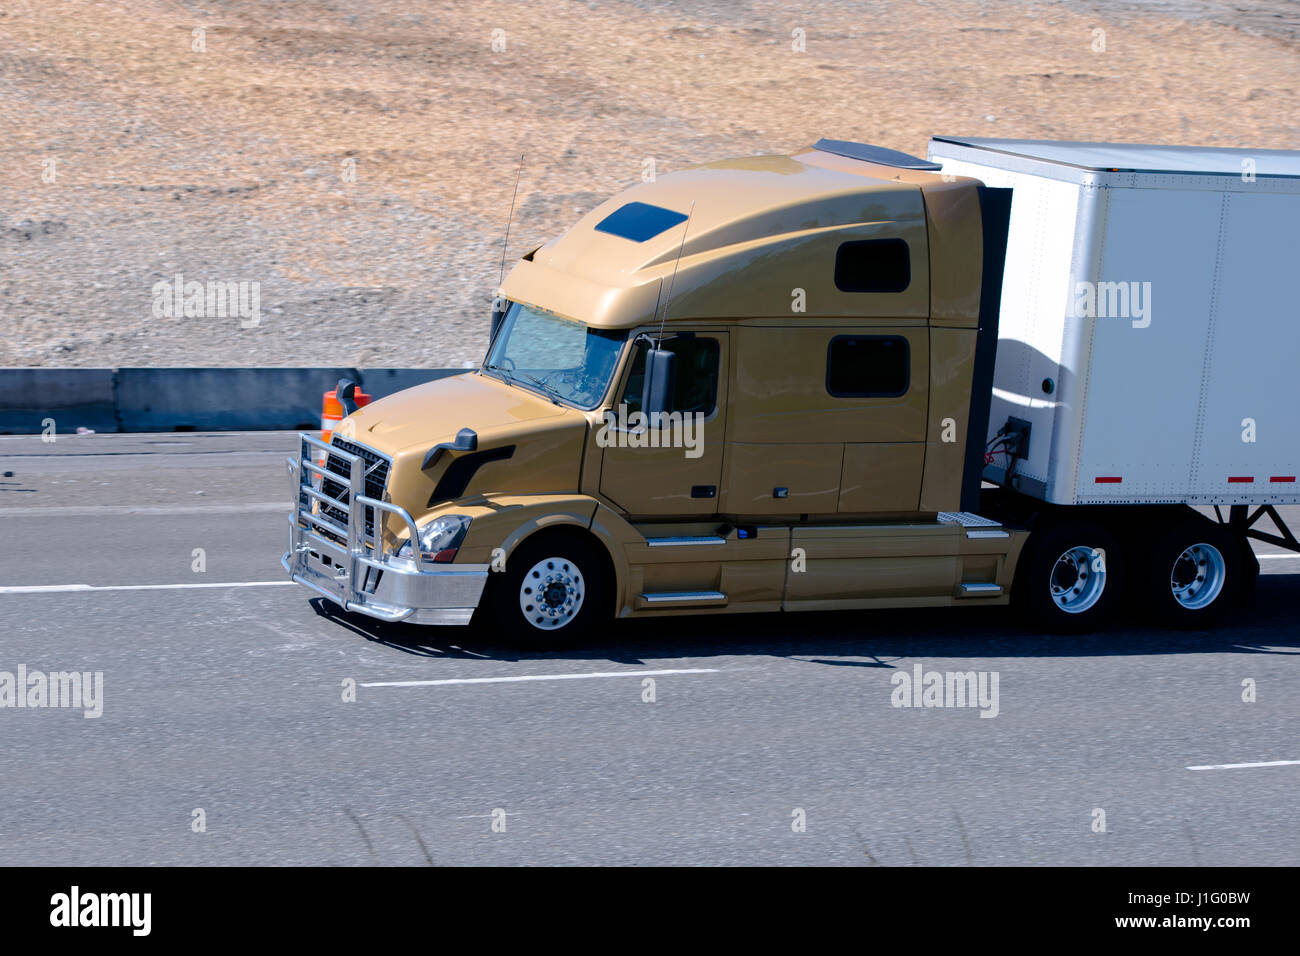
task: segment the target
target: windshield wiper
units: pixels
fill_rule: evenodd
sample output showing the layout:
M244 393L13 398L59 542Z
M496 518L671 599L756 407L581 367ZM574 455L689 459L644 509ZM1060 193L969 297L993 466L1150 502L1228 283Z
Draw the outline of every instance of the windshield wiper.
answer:
M548 383L529 374L516 371L515 375L500 365L489 363L485 363L482 368L499 372L508 383L515 384L521 377L533 383L545 391L550 397L554 404L560 405L558 389Z
M507 370L503 367L499 365L490 363L485 363L482 367L486 370L498 371L508 382L513 383L515 380L514 376Z
M553 403L558 405L561 404L558 399L560 394L557 388L544 380L525 373L519 372L520 375L544 390L550 396Z

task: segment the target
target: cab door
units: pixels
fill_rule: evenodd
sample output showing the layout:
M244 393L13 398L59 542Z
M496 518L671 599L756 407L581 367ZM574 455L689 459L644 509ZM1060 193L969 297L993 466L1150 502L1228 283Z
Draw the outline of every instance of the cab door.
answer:
M607 414L607 423L597 431L597 442L603 447L600 492L632 517L709 517L718 513L726 420L729 347L726 331L677 329L661 345L677 356L673 400L669 415L659 428L632 428L640 412L645 359L644 349L637 349L618 391L614 407Z

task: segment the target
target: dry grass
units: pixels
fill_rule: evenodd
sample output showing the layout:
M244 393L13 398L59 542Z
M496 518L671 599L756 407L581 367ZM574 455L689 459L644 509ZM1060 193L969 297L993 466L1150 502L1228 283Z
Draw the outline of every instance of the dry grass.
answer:
M259 364L459 365L480 355L517 159L527 153L511 256L555 234L608 195L639 179L647 156L660 171L727 155L791 150L823 136L863 140L923 154L930 133L1288 148L1300 146L1300 60L1295 39L1163 16L1101 15L1021 2L846 2L810 5L805 13L762 0L734 9L727 4L444 2L61 2L18 0L0 13L0 158L9 174L0 181L2 364L98 365ZM236 320L153 318L151 286L179 271L189 278L260 281L263 324L243 331ZM191 52L192 29L205 29L206 52ZM807 52L790 49L794 28L806 30ZM57 182L42 182L42 162L56 160ZM492 30L505 29L506 51L491 51ZM356 161L356 183L339 177L347 159ZM1097 28L1106 30L1106 52L1092 50ZM1240 2L1257 14L1285 4Z

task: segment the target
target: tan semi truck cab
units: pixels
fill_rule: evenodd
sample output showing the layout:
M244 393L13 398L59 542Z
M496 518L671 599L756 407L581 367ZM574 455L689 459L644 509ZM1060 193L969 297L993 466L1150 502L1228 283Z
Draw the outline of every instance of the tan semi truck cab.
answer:
M1122 550L1113 527L1066 518L1041 528L1017 577L1018 560L1042 508L1026 508L1012 491L980 502L1011 190L940 172L934 163L876 147L824 140L800 153L723 160L678 171L626 190L520 260L504 282L487 355L478 369L399 392L349 414L326 446L307 434L289 465L296 503L284 565L293 579L348 610L384 620L452 624L486 621L518 641L546 644L579 639L612 618L763 611L1004 604L1016 586L1044 621L1067 629L1095 626L1120 600Z

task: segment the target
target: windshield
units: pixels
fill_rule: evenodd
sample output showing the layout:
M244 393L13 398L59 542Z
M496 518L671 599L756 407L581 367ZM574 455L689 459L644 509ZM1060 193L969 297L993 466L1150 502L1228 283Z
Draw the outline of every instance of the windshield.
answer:
M601 330L517 303L511 303L483 365L484 369L512 383L531 388L584 409L596 408L606 394L627 332L622 330Z

